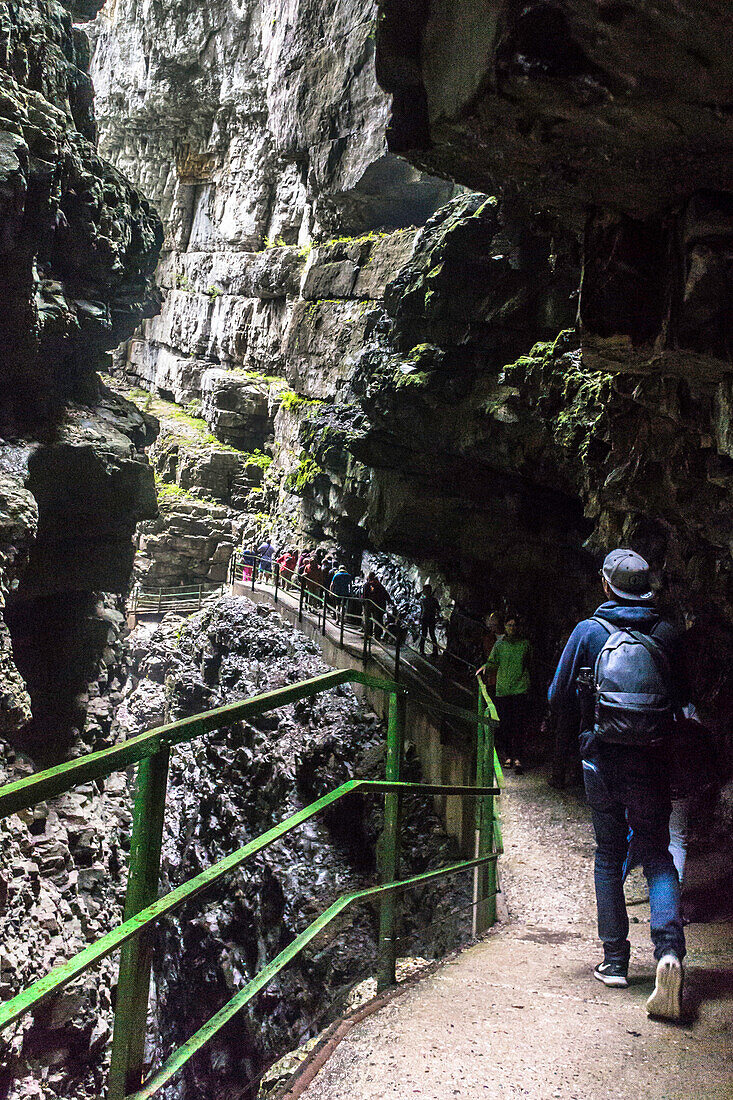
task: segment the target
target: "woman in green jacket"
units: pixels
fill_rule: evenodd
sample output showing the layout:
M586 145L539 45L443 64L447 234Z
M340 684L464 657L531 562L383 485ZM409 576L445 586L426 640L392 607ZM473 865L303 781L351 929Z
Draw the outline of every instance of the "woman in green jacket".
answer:
M516 774L521 774L523 767L525 729L528 713L528 695L530 687L530 671L531 649L530 643L523 633L519 619L511 615L505 622L505 634L498 638L486 663L486 669L496 669L495 701L499 719L499 740L504 750L504 764L509 767L513 763Z

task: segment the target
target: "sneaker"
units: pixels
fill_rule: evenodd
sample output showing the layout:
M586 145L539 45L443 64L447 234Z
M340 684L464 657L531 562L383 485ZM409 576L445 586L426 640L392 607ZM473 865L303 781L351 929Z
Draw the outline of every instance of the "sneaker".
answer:
M677 1020L681 1019L682 1009L683 969L679 958L671 952L662 956L657 965L655 987L646 1005L648 1015L655 1017Z
M628 965L620 962L604 962L596 966L593 972L595 978L610 987L626 988L628 986L627 973Z

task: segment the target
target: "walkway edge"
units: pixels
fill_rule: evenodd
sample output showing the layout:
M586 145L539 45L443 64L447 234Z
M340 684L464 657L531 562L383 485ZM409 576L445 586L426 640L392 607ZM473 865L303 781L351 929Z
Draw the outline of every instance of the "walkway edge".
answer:
M403 980L394 988L376 996L365 1005L351 1014L343 1016L333 1022L324 1032L318 1043L307 1055L282 1087L282 1091L275 1092L270 1100L298 1100L313 1081L342 1041L356 1025L408 991L425 978L430 977L445 964L458 957L464 948L439 959L435 960L418 973ZM475 941L471 941L466 947L473 946Z

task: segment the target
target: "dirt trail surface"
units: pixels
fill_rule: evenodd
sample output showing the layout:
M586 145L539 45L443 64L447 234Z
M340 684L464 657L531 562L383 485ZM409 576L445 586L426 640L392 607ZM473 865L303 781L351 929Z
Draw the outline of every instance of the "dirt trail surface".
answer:
M304 1100L381 1100L393 1096L443 1100L490 1100L529 1096L532 1100L684 1100L733 1098L733 924L692 924L688 928L687 1024L677 1026L648 1020L643 1005L654 984L647 905L632 906L630 987L626 990L608 990L594 979L590 970L600 956L596 938L591 864L593 845L587 810L577 797L551 791L541 776L509 777L502 800L507 852L502 862L504 918L486 938L352 1028L303 1095Z

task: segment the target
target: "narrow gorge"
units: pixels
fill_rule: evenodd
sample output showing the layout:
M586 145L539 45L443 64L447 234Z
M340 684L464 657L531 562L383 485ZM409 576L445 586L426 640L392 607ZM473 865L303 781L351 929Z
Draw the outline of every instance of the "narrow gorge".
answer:
M581 0L207 0L0 0L0 332L0 778L4 783L119 742L158 725L326 671L319 649L272 608L224 593L188 619L173 614L129 631L132 590L225 585L238 554L263 542L332 551L355 574L375 569L409 618L427 580L436 588L444 621L436 679L483 663L482 633L490 611L520 615L534 648L530 765L551 761L554 735L545 720L546 686L569 630L599 602L598 570L608 549L628 545L649 559L660 604L681 627L693 701L714 742L719 772L694 825L699 841L722 853L733 835L733 157L733 18L722 0L627 3ZM373 881L382 816L376 800L357 797L239 871L199 912L160 922L145 1059L154 1067L337 896ZM169 890L348 778L384 775L384 724L346 688L180 746L171 767L161 886ZM5 999L120 921L130 840L132 775L121 772L0 822L0 992ZM375 969L379 919L365 908L307 951L161 1094L170 1100L254 1100L262 1071L338 1015L350 987ZM0 1054L0 1100L94 1099L105 1089L117 964L115 955L12 1030ZM439 958L470 938L470 884L454 879L405 901L403 955ZM406 870L431 870L458 853L441 817L418 798L405 801ZM414 746L406 761L408 778L421 779Z

